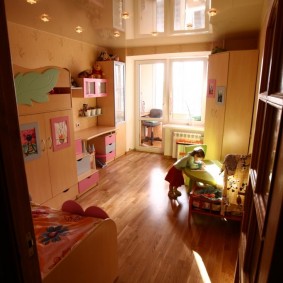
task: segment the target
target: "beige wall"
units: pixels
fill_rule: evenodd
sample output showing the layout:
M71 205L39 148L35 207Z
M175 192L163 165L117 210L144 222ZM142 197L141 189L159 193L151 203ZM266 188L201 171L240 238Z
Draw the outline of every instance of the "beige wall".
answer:
M144 46L139 47L127 48L126 53L127 56L148 55L156 54L173 53L191 52L210 51L215 47L220 47L229 50L229 51L233 50L237 50L258 49L258 37L250 38L229 39L221 41L215 42L192 43L190 44L167 45L161 46L148 46L144 47Z
M75 78L79 72L91 68L97 57L100 52L100 48L96 46L92 46L88 44L52 34L33 29L12 23L8 22L8 29L12 62L14 64L22 66L31 69L46 66L57 66L69 69L73 77Z

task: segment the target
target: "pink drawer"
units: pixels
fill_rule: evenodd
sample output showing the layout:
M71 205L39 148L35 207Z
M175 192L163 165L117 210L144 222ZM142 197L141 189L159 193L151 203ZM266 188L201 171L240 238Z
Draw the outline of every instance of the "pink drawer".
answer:
M101 155L103 154L96 154L96 158L100 160L105 163L106 162L112 161L115 157L115 151L113 151L107 154Z
M105 137L105 145L112 144L110 143L115 143L115 135L116 137L115 133L111 133L113 134L110 134L106 136Z
M99 180L99 175L98 170L91 175L83 180L79 182L78 187L79 194L80 193L82 193L86 191L95 185Z
M82 140L80 139L76 140L75 141L75 150L76 154L82 154Z

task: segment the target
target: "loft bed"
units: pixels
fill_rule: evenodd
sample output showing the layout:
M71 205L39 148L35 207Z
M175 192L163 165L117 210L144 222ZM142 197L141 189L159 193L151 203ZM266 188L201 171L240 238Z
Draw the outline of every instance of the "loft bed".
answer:
M67 201L62 205L62 210L58 210L45 206L35 204L31 204L32 214L38 255L41 273L43 283L49 283L70 282L74 283L89 282L101 282L110 283L115 281L118 275L117 240L117 230L114 221L101 209L93 206L84 211L80 207L75 201Z

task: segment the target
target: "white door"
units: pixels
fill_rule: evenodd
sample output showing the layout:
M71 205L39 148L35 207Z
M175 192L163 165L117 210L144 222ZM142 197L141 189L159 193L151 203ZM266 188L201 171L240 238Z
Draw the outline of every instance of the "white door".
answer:
M137 113L136 124L136 150L155 152L159 153L163 152L162 128L164 115L158 116L157 114L161 112L164 114L164 106L165 72L165 60L147 60L145 61L136 61L136 91L137 95L136 100L136 109L135 113ZM149 116L152 112L154 117Z

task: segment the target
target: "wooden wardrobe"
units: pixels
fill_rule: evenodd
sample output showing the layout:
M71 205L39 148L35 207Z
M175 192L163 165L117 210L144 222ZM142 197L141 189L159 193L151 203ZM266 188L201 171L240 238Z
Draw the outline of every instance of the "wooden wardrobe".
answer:
M208 86L212 87L211 93L207 92L205 122L204 143L207 144L207 151L206 158L223 161L226 154L249 154L249 148L250 140L252 117L254 104L256 81L258 58L258 50L242 50L238 51L230 51L209 55L208 76Z

